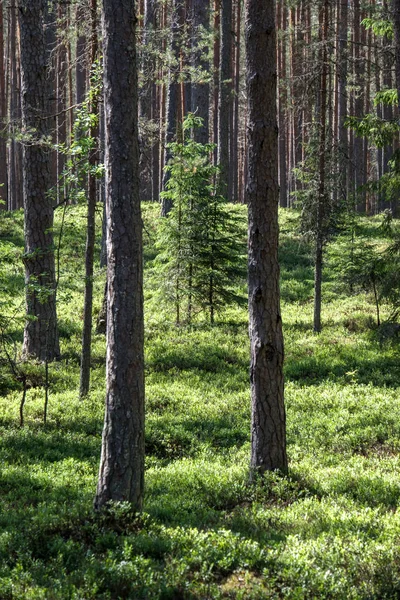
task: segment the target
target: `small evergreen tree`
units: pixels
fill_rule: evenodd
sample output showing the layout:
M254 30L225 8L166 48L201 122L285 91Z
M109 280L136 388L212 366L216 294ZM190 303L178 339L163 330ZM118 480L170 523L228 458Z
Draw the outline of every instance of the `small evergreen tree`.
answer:
M167 188L162 194L163 198L171 202L173 207L168 215L161 223L157 262L162 265L160 270L163 281L163 288L169 298L175 302L177 324L181 321L181 312L184 305L186 309L186 319L189 324L195 312L202 310L209 312L210 322L214 322L216 311L229 302L246 303L245 297L237 293L234 286L246 274L245 261L245 234L241 235L239 220L228 207L223 197L216 193L214 183L219 169L210 164L210 157L214 149L214 144L201 144L193 140L194 129L202 126L202 120L191 113L185 118L183 125L183 141L170 144L172 157L166 168L169 173Z

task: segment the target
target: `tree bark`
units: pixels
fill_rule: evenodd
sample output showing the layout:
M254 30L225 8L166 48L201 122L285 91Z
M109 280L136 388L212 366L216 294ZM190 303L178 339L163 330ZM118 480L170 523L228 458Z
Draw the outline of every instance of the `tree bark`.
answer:
M76 24L76 64L75 69L76 91L76 103L81 104L84 100L86 92L86 77L87 73L86 64L86 37L82 27L86 16L83 5L77 4L75 16Z
M220 20L221 24L220 49L220 54L219 69L220 67L219 82L218 117L218 163L220 168L219 177L219 192L229 200L229 175L230 161L229 152L230 114L232 102L232 88L231 84L232 72L231 61L232 39L232 0L221 0L221 15Z
M56 287L53 233L53 211L51 199L48 194L50 179L50 159L46 140L49 134L48 125L49 90L48 73L48 59L46 48L44 29L44 20L46 9L46 0L19 0L21 66L21 99L23 132L31 137L29 143L24 143L23 154L24 224L25 232L25 255L26 311L27 321L25 326L23 349L25 356L34 356L42 360L52 360L59 356L59 347L56 312Z
M286 75L286 43L285 39L287 26L287 12L284 0L278 0L279 4L279 8L278 12L280 19L280 24L282 36L278 44L278 83L279 89L278 112L279 134L279 178L280 200L280 206L284 208L288 207L287 188L287 167L286 144L287 132L286 128L287 118L287 95L286 88L287 84Z
M339 198L343 203L347 196L348 147L348 130L345 125L345 121L348 115L347 106L347 86L348 64L348 43L347 39L348 33L348 0L340 0L338 32L339 42L338 79L338 93L339 97L338 116L339 121L338 126L339 130L338 134L339 140Z
M283 472L287 470L283 370L284 355L280 303L278 249L278 137L276 107L276 49L275 4L273 0L245 0L246 15L245 34L247 55L246 60L246 73L248 104L248 173L246 194L249 211L249 231L248 236L249 260L249 327L251 351L251 396L252 408L251 431L251 475L277 469Z
M9 180L8 184L9 204L9 210L15 210L21 207L23 203L22 177L22 147L20 143L16 141L16 133L19 132L21 125L21 93L20 60L17 41L18 35L17 6L14 4L10 6L9 25L9 51L10 73L10 110L11 132L11 139L9 153Z
M7 128L6 124L7 118L6 91L6 86L4 54L4 31L3 8L3 2L0 0L0 210L7 209L7 161L6 134Z
M139 195L138 103L135 36L136 22L136 2L129 0L103 0L103 38L106 146L107 258L108 302L107 331L107 350L106 405L99 476L94 506L99 510L110 501L129 501L135 510L141 510L143 498L144 466L144 392L142 230Z
M88 136L94 140L94 146L91 151L89 158L89 164L92 170L89 172L88 181L87 231L85 259L85 284L84 307L84 316L81 357L80 380L80 396L83 397L89 393L90 379L91 348L92 336L92 318L93 296L93 272L95 237L95 213L97 196L96 175L91 171L95 168L98 161L98 135L99 131L98 122L98 91L94 89L90 107L90 113L96 117L96 121L92 123ZM91 0L90 8L91 10L91 59L90 64L93 66L97 58L98 48L97 23L97 0Z
M208 143L209 139L209 84L207 79L209 70L209 63L207 59L208 47L202 47L203 43L202 36L209 35L209 21L210 17L209 4L209 0L192 0L192 46L193 58L192 65L197 77L191 81L191 111L203 119L203 123L202 127L196 128L194 132L194 139L198 142L204 144Z
M152 119L153 96L155 95L154 73L155 69L154 59L151 54L151 47L154 40L155 20L155 4L154 0L146 0L144 3L144 22L142 40L142 52L143 54L142 65L143 80L139 103L139 111L144 127L150 123ZM153 134L148 132L144 129L143 135L141 139L140 168L140 197L144 200L150 200L152 197L153 157Z
M167 165L172 156L169 144L176 140L177 129L179 118L178 116L180 107L180 86L176 76L174 65L170 63L169 68L167 90L166 111L165 134L164 167ZM170 40L172 61L177 65L179 61L179 41L180 21L181 15L178 0L173 0L172 7L171 36ZM167 216L173 206L171 200L163 198L161 212L161 216ZM170 176L168 171L164 170L162 185L164 191Z
M327 151L326 136L327 138L327 95L328 61L327 47L328 31L329 7L329 0L325 0L324 6L320 12L320 23L319 34L321 65L320 88L319 127L319 181L317 203L316 228L315 260L314 283L314 322L313 326L314 332L319 333L321 329L322 280L323 254L323 249L325 238L324 224L327 199L325 186L326 170L326 162L325 155Z

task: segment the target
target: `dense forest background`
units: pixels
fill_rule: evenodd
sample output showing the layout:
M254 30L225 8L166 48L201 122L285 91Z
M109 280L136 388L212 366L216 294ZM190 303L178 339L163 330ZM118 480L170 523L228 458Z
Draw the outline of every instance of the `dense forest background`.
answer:
M310 188L315 162L317 128L321 122L321 95L328 94L323 117L325 128L326 177L329 194L333 201L351 197L359 213L375 214L388 206L396 213L396 195L365 184L379 180L390 171L390 162L398 146L398 134L394 131L390 140L384 135L397 118L397 104L387 92L396 88L393 33L389 5L385 2L355 2L346 2L276 2L277 42L280 206L291 207ZM216 143L215 158L225 172L228 201L244 202L246 170L246 139L247 109L244 74L243 5L241 1L207 2L140 1L137 40L139 46L140 86L141 193L143 200L158 201L163 185L166 145L180 130L184 116L191 111L204 119L204 126L197 136L202 143ZM51 57L51 98L49 108L51 142L55 148L52 158L52 178L58 204L69 194L69 185L64 170L70 156L77 113L93 85L91 72L101 53L93 37L100 34L99 8L94 0L90 2L51 2L46 29ZM22 171L21 156L24 133L21 129L20 75L21 71L17 4L2 1L0 15L0 117L4 125L0 157L0 178L3 207L13 211L22 205ZM349 117L362 120L368 114L372 135L367 139L348 126ZM104 130L100 101L99 131L96 135L100 153L103 146ZM375 132L382 120L387 131ZM327 24L323 28L323 12L327 10Z

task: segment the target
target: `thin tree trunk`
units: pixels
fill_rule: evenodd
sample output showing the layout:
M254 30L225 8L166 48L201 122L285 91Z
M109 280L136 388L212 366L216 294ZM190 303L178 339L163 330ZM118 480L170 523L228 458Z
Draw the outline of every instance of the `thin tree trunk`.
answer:
M56 75L56 95L57 101L56 105L57 111L57 130L56 140L57 146L66 147L67 135L67 74L67 51L65 35L66 19L66 5L63 3L59 3L58 10L58 20L59 30L57 48ZM66 196L66 188L63 174L65 169L66 158L64 151L57 151L57 204L63 201Z
M19 131L21 126L21 99L20 59L18 51L18 35L17 8L14 4L10 6L9 33L9 59L11 66L10 90L11 88L10 100L11 138L9 156L9 181L8 185L9 201L9 210L15 210L21 207L23 202L22 179L22 145L16 141L16 135Z
M208 143L209 139L209 83L207 78L209 70L208 53L208 47L204 47L204 42L199 35L209 35L209 23L210 17L209 4L209 0L192 0L192 57L192 66L196 77L191 82L191 111L203 119L203 123L202 127L196 128L194 132L194 139L198 142L204 144Z
M176 138L179 119L180 99L180 85L177 80L177 76L172 64L169 68L167 90L166 112L165 139L164 166L167 165L172 156L171 150L169 146ZM178 4L178 0L173 0L171 28L171 55L177 64L179 60L179 53L180 9ZM162 202L161 213L162 216L167 216L172 207L172 201L164 198ZM170 176L168 171L164 169L162 189L165 190Z
M326 127L327 107L328 56L327 51L328 26L329 12L329 0L325 0L325 4L320 13L320 43L321 69L320 92L319 125L320 132L319 137L319 185L317 203L316 237L315 254L314 291L314 332L319 333L321 329L322 280L323 255L324 235L324 223L326 199L325 180L326 175L325 170L326 139L327 135Z
M287 12L284 0L278 0L281 33L281 37L278 46L278 82L279 86L278 105L279 141L279 173L280 195L280 206L284 208L288 207L287 172L286 140L287 136L286 124L287 120L287 97L286 88L287 84L286 67L286 40L287 18Z
M102 509L110 501L129 501L134 510L140 510L143 502L144 462L144 392L142 235L139 193L139 167L136 44L135 34L136 20L136 3L131 0L103 0L103 41L106 135L106 160L108 280L106 407L98 483L94 505L96 509Z
M248 105L248 162L247 199L249 210L249 326L251 353L251 397L252 407L251 430L251 476L270 470L287 471L283 369L283 342L280 306L278 250L278 145L276 103L276 50L275 7L273 1L246 0L246 23L245 27L246 47L246 70Z
M6 124L7 118L6 89L6 82L4 64L4 31L3 8L3 1L1 0L0 3L0 210L4 210L7 209L8 194L7 191L7 157L6 134L7 128Z
M152 149L153 143L152 134L145 129L151 121L152 115L153 96L155 92L154 75L154 59L150 53L154 36L155 10L155 4L154 0L146 0L144 4L144 22L142 39L143 57L142 64L143 82L139 100L139 112L144 128L141 138L140 171L140 197L144 200L148 200L152 198L152 177L153 171L152 162L153 154Z
M236 35L234 52L235 62L235 81L234 92L235 90L233 107L234 111L234 117L232 137L232 174L233 178L232 189L232 200L235 202L239 202L239 144L240 125L239 118L239 104L240 82L240 69L241 41L240 37L241 31L241 0L237 0L236 13Z
M348 152L348 130L345 125L345 121L347 117L347 85L348 63L348 44L347 40L348 14L348 0L340 0L339 29L339 56L338 71L339 113L338 117L339 125L339 197L342 202L346 200L347 192Z
M213 71L214 75L213 80L213 125L212 129L213 133L213 142L215 146L214 157L214 164L217 164L218 158L218 116L219 94L219 76L220 54L220 9L219 0L214 0L214 31L219 33L217 34L214 40L213 57Z
M229 177L230 159L229 155L230 109L232 103L231 84L231 79L232 75L231 66L232 32L232 0L221 0L221 21L220 54L219 92L218 113L218 163L220 168L219 177L219 192L229 200Z
M86 93L86 77L87 73L86 62L86 37L83 30L83 25L85 18L85 11L83 5L78 3L76 7L76 14L75 18L76 22L76 65L75 69L76 91L76 103L81 104L84 100Z
M91 169L88 178L87 234L85 260L85 283L84 306L84 315L81 356L80 381L80 396L83 397L88 394L90 385L90 374L92 331L93 282L93 272L95 237L95 212L97 196L96 181L96 177L93 171L98 161L98 103L97 90L95 90L92 96L90 109L90 113L95 116L96 121L92 123L88 136L94 140L94 146L89 157L89 164ZM91 59L90 64L93 66L97 58L98 50L97 21L97 0L91 0Z

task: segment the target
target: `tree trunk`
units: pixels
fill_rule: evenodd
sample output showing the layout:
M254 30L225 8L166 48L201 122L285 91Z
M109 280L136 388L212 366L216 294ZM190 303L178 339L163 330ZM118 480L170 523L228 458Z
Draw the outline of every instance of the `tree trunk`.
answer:
M139 111L143 127L143 133L141 137L140 168L140 197L144 200L150 200L152 197L152 185L153 167L152 163L153 153L153 133L149 133L146 129L151 122L152 117L153 95L155 94L154 73L154 60L151 54L151 49L154 37L155 23L155 4L154 0L146 0L144 4L144 22L142 40L142 51L143 55L142 64L143 81L140 95L139 106Z
M228 197L230 159L229 154L230 108L232 103L231 70L232 26L232 0L221 0L221 14L220 59L219 90L218 115L218 163L220 168L219 179L219 193L224 196L229 200L232 199Z
M345 125L345 121L348 115L347 108L347 92L348 54L347 30L348 24L348 0L340 0L339 27L339 50L338 73L339 113L338 117L339 123L338 125L339 129L338 135L339 139L339 197L343 203L347 195L348 146L348 130Z
M233 177L232 192L232 200L237 203L240 202L239 191L239 173L240 169L239 162L239 149L240 127L239 113L240 111L239 97L240 91L240 71L241 49L241 0L238 0L237 3L235 12L236 16L235 30L236 34L234 55L235 59L235 67L234 106L234 117L232 137L232 173Z
M0 210L7 209L7 163L6 159L7 155L6 140L6 123L7 119L6 88L6 82L4 64L4 31L3 8L3 2L0 0Z
M59 347L56 312L56 285L53 234L53 210L51 200L48 195L50 176L50 159L46 140L48 136L48 113L49 103L48 66L44 28L44 19L46 8L46 0L19 0L21 64L21 94L22 120L24 131L31 133L33 139L23 147L23 170L25 249L24 259L25 267L26 299L26 311L27 321L25 325L23 351L25 356L34 356L42 360L51 360L59 356Z
M169 69L167 91L166 112L165 135L164 167L167 165L172 156L169 146L176 138L178 123L178 117L180 105L180 87L173 65L169 65ZM173 0L172 10L171 33L171 55L178 65L179 59L180 9L178 5L178 0ZM164 198L162 202L161 215L166 217L172 208L172 202ZM164 170L162 187L165 191L169 176L169 172Z
M76 9L76 64L75 69L76 91L76 103L81 104L84 100L86 93L86 50L86 37L82 27L86 16L83 5L77 4Z
M276 49L275 6L273 0L245 0L246 15L245 34L247 55L246 60L246 72L248 103L248 162L247 201L249 209L249 327L251 351L251 395L252 409L251 432L251 475L277 469L283 472L287 470L283 371L283 342L280 306L278 250L278 143L276 109Z
M57 47L56 74L56 95L57 101L56 105L57 111L57 133L56 140L57 146L66 146L67 138L67 76L68 72L67 68L68 64L67 57L67 41L65 37L66 17L66 4L59 2L58 11L58 23L59 25ZM66 187L64 177L66 158L64 151L57 151L57 205L66 198Z
M20 143L16 141L16 134L20 131L21 123L21 93L20 60L17 41L18 37L17 6L14 4L10 6L9 31L9 48L10 76L10 109L11 131L11 138L9 154L9 181L8 185L9 203L9 210L15 210L21 207L23 203L22 178L22 147Z
M315 260L314 285L314 322L313 326L314 332L319 333L321 329L322 277L323 255L323 248L325 236L324 225L326 204L327 200L325 186L325 167L326 161L325 156L327 149L326 139L327 131L327 90L328 68L327 40L328 36L329 0L325 0L325 4L320 13L320 31L319 35L321 63L320 90L319 121L319 184L317 202L316 231Z
M80 382L80 396L83 397L89 393L90 380L91 347L92 337L92 317L93 295L93 272L95 237L95 213L97 196L96 175L90 170L88 178L87 234L85 258L85 284L84 307L84 316L81 357ZM94 89L91 101L90 113L96 117L96 121L92 122L88 136L94 140L94 146L91 151L89 158L90 169L94 169L98 161L98 135L99 131L98 124L98 91ZM91 0L91 59L90 64L93 66L97 58L98 48L97 23L97 0Z
M286 43L285 38L287 26L287 12L284 0L278 0L279 6L280 25L282 34L278 44L278 69L279 83L278 108L279 138L279 178L280 200L280 206L284 208L288 207L287 172L286 142L287 134L286 128L287 116L287 98L286 87L287 83L286 74Z
M141 510L143 499L144 467L144 361L142 243L142 225L139 196L139 168L136 48L136 3L131 0L103 0L103 43L106 134L106 168L108 279L106 406L98 484L94 505L96 509L101 509L110 501L129 501L135 510Z
M208 47L204 47L204 42L201 36L209 35L209 21L210 17L209 6L209 0L192 0L192 66L195 73L195 80L192 76L191 87L191 111L203 119L203 127L195 128L194 133L194 139L198 142L204 144L208 143L209 139L209 85L208 81L209 63L207 59L208 51Z

